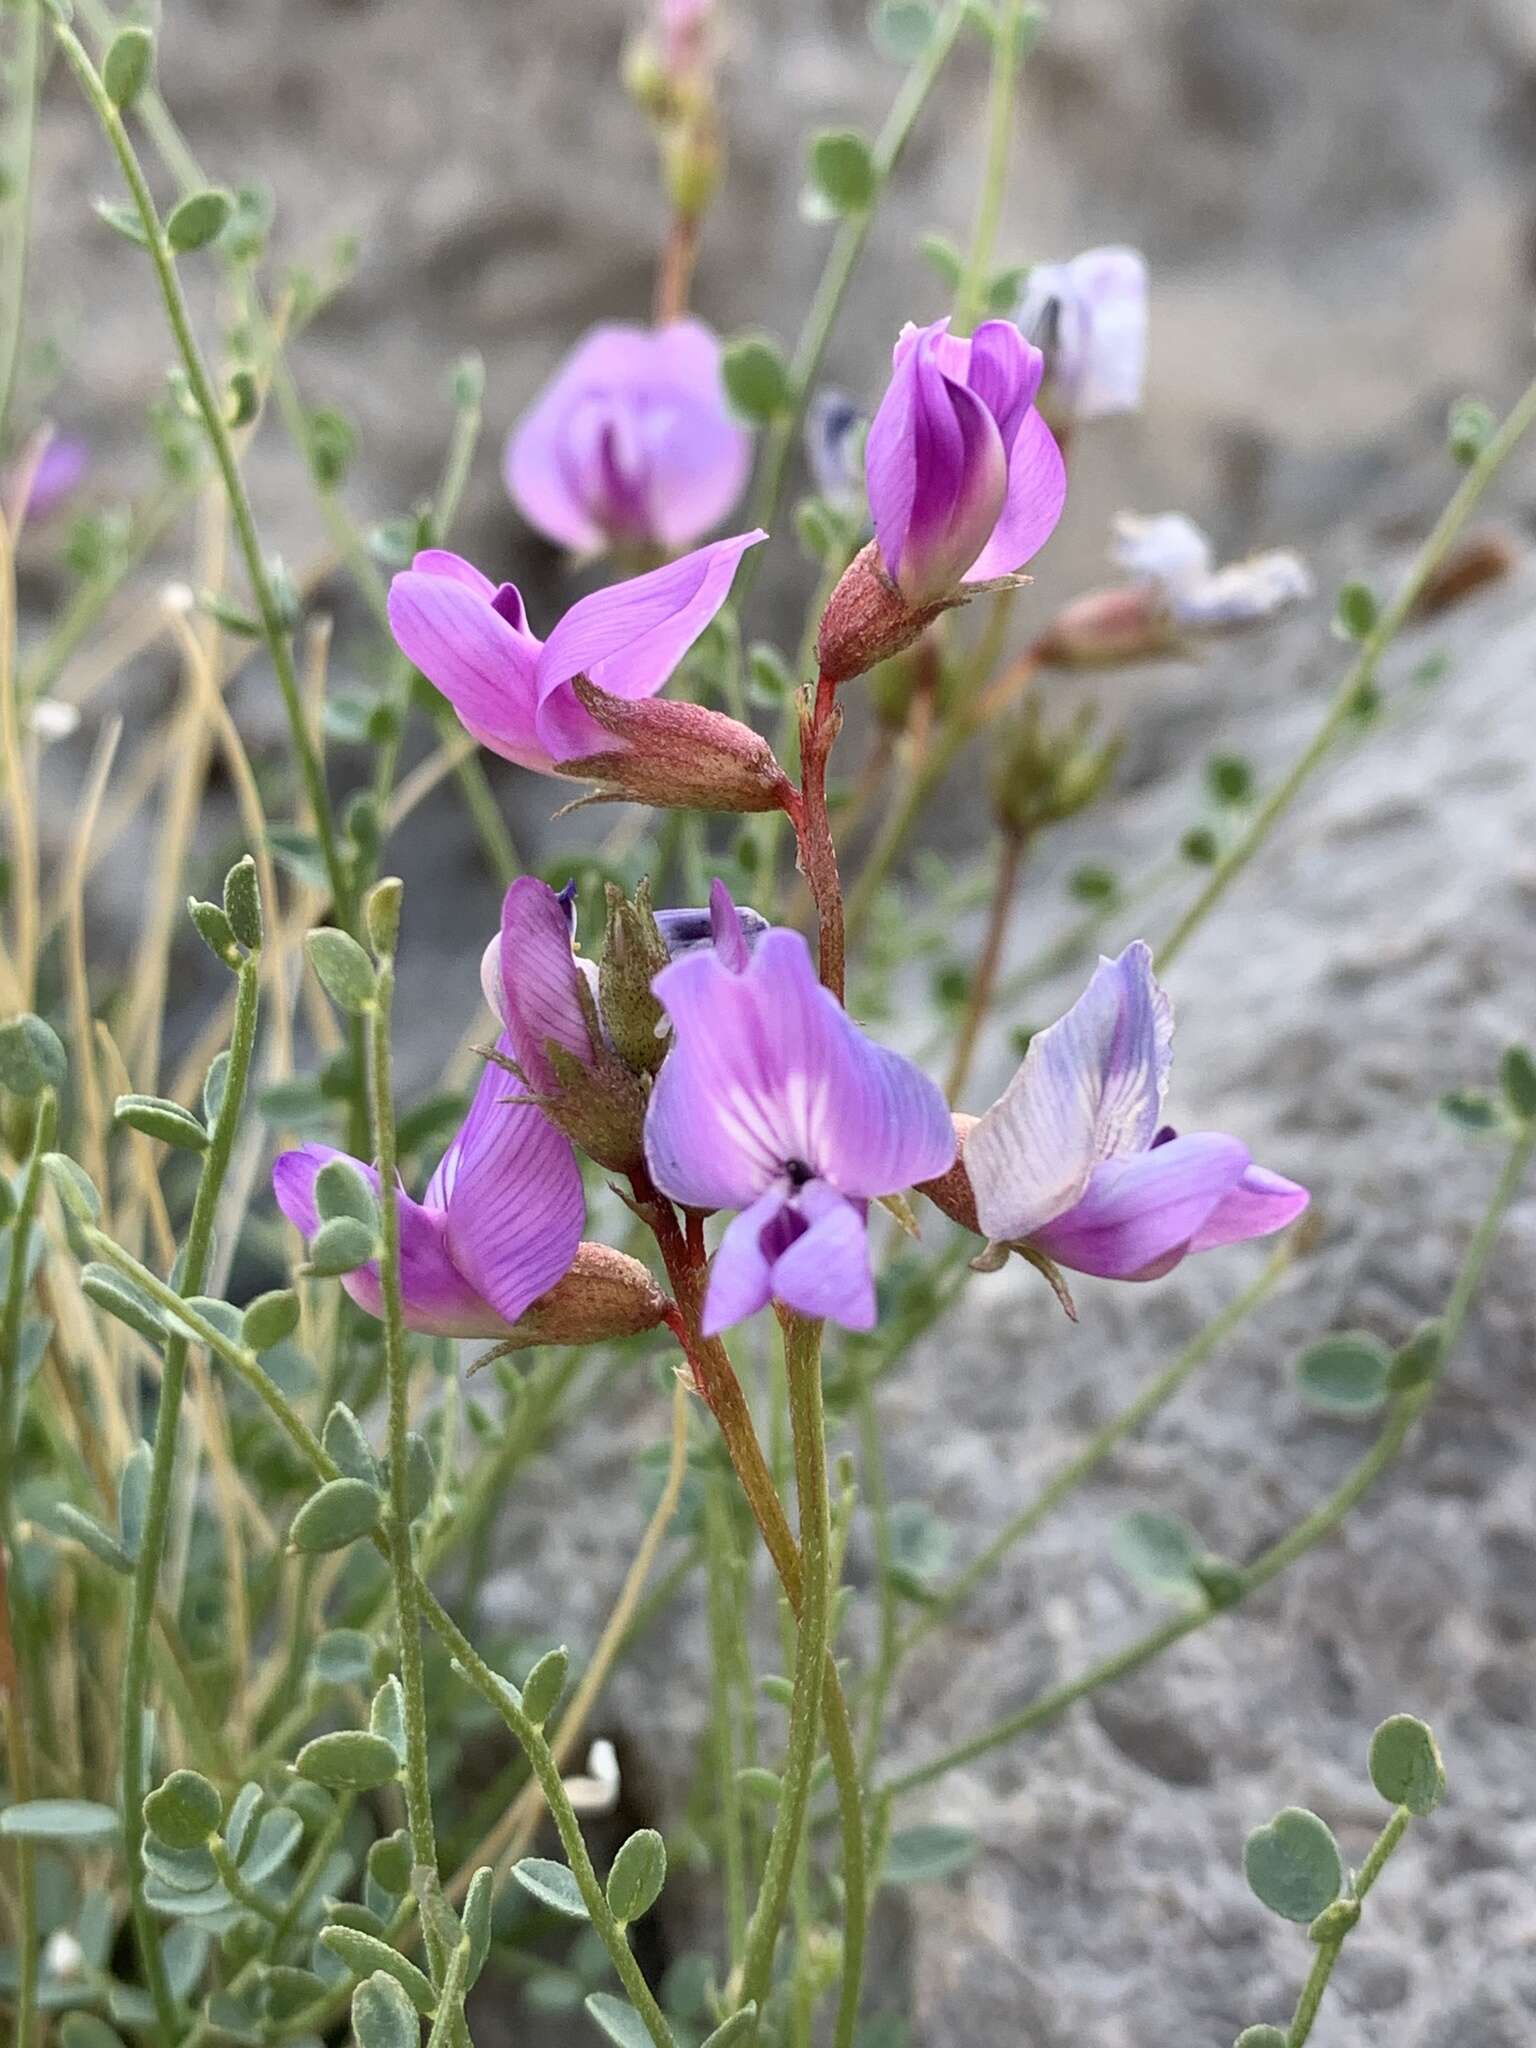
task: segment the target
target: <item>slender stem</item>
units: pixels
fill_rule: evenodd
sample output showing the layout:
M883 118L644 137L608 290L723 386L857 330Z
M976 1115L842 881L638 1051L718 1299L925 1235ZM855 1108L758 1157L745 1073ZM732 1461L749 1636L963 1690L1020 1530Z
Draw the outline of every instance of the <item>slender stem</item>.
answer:
M1231 847L1220 858L1200 892L1175 925L1157 955L1158 970L1164 972L1253 859L1331 749L1352 716L1361 692L1373 681L1381 659L1409 617L1422 590L1447 555L1484 493L1536 420L1536 383L1534 379L1473 463L1434 526L1399 587L1360 646L1313 737Z
M752 498L752 523L774 530L785 482L789 452L799 433L803 414L848 285L863 252L881 195L896 167L916 121L964 24L967 8L963 0L952 0L905 78L876 141L873 153L873 190L868 208L845 218L836 232L790 366L790 395L785 409L766 430L761 441ZM759 549L744 556L734 587L738 606L743 605L757 573Z
M146 1794L145 1720L151 1640L175 1474L180 1419L187 1374L189 1339L175 1324L165 1346L142 1540L136 1561L123 1678L121 1716L124 1857L137 1944L160 2028L167 2041L175 2041L180 2026L161 1948L160 1931L144 1897L142 1804ZM239 967L226 1089L204 1158L180 1269L180 1294L193 1297L202 1291L212 1250L215 1215L237 1135L254 1048L259 1003L260 955L250 954Z
M113 105L83 44L66 25L55 21L54 34L110 142L139 215L172 334L219 468L283 703L338 917L349 923L352 910L350 879L338 845L322 761L308 727L287 629L272 584L223 406L195 337L171 250L143 171L118 109Z
M33 1228L41 1192L43 1158L54 1140L57 1099L49 1088L38 1097L32 1140L10 1228L10 1251L3 1319L0 1323L0 1578L0 1694L5 1716L7 1768L12 1802L30 1800L34 1791L31 1708L26 1677L16 1649L21 1589L11 1578L17 1549L13 1487L21 1401L20 1348ZM17 1982L15 2000L16 2048L30 2048L37 2035L38 1917L35 1847L25 1839L15 1844L15 1883Z
M824 1672L828 1654L830 1599L830 1499L826 1466L821 1378L821 1322L790 1314L784 1318L784 1346L799 1505L803 1597L798 1617L788 1737L776 1816L757 1902L748 1930L739 2003L755 2001L760 2009L771 1986L775 1948L788 1899L818 1748Z
M794 1614L799 1615L804 1595L801 1559L738 1377L720 1339L703 1339L698 1321L702 1295L702 1268L692 1260L674 1211L643 1175L634 1184L637 1206L653 1231L677 1299L677 1312L669 1321L700 1390L715 1417L735 1473ZM844 1895L843 1976L836 2036L837 2048L850 2048L857 2017L868 1922L868 1861L857 1750L847 1703L834 1655L828 1648L823 1685L827 1741L838 1798Z
M1020 0L1002 0L992 23L993 49L986 162L979 188L970 246L955 303L952 331L962 336L971 333L984 306L996 237L1006 190L1009 140L1020 55Z
M23 0L18 13L17 41L12 70L13 102L16 110L14 154L8 166L11 187L4 203L12 216L4 254L4 271L0 278L0 451L4 450L6 426L14 390L20 349L31 220L31 188L37 108L42 72L42 0Z
M431 1592L419 1579L416 1588L421 1614L460 1665L467 1679L502 1719L525 1754L543 1793L573 1876L593 1924L601 1938L626 1990L656 2048L676 2048L672 2032L631 1950L624 1929L612 1913L594 1869L560 1773L543 1732L528 1719L515 1697L483 1660Z
M1161 1409L1273 1289L1294 1255L1294 1241L1287 1235L1255 1281L1197 1334L1165 1371L1153 1379L1135 1400L1091 1437L1080 1453L1057 1469L1041 1491L951 1583L909 1631L902 1649L904 1655L958 1611L1020 1541L1031 1534L1094 1472L1121 1442Z
M453 1950L440 1991L437 2008L425 2048L446 2048L462 2025L471 1949L467 1938L461 1938Z
M711 1668L711 1714L715 1773L723 1854L725 1918L729 1965L733 1968L743 1954L747 1921L745 1834L735 1731L735 1671L736 1659L735 1576L738 1560L723 1476L711 1474L706 1481L705 1502L707 1605Z
M658 266L653 305L654 325L663 326L685 317L699 249L702 221L698 212L676 207L673 211Z
M356 1794L347 1791L338 1798L333 1813L318 1833L309 1854L277 1921L272 1941L272 1951L275 1956L297 1924L308 1902L324 1873L330 1857L345 1829L355 1803Z
M1309 2036L1335 1965L1354 1922L1342 1927L1336 1938L1321 1943L1287 2033L1287 2048L1302 2048ZM1357 1904L1365 1897L1404 1834L1411 1816L1408 1809L1400 1806L1393 1813L1372 1848L1353 1886L1353 1899Z
M1419 1386L1395 1397L1375 1442L1321 1506L1243 1570L1241 1597L1260 1589L1330 1534L1398 1455L1413 1426L1432 1399L1457 1340L1508 1209L1518 1191L1536 1148L1535 1122L1520 1129L1456 1279L1443 1317L1442 1346L1434 1374ZM1202 1627L1237 1602L1218 1606L1207 1604L1178 1613L1074 1678L1052 1689L994 1727L883 1783L880 1793L889 1799L938 1779L948 1771L1051 1722L1081 1698L1145 1665L1167 1648Z
M874 1533L878 1584L878 1642L875 1665L870 1684L865 1733L861 1756L861 1777L866 1784L872 1780L882 1741L886 1703L902 1651L896 1589L893 1579L895 1560L890 1524L888 1486L874 1394L874 1372L861 1364L856 1366L856 1403L859 1428L863 1490L869 1504Z
M955 1043L945 1091L952 1104L957 1100L968 1079L980 1033L988 1013L1002 959L1012 905L1028 844L1028 836L1011 830L1005 834L995 870L987 924L981 952L971 978L964 1015Z
M398 1161L392 1088L390 1035L394 977L393 958L385 955L377 963L375 995L367 1009L370 1105L374 1152L378 1169L382 1240L379 1268L388 1404L388 1514L385 1534L394 1591L406 1743L405 1792L413 1865L437 1881L438 1863L431 1799L424 1672L411 1525L408 1458L409 1364L405 1335L400 1249ZM430 1914L423 1921L434 1984L443 1986L447 1961L443 1944Z
M216 1835L209 1838L208 1847L221 1881L233 1899L267 1923L275 1930L283 1924L283 1912L244 1878L226 1844Z

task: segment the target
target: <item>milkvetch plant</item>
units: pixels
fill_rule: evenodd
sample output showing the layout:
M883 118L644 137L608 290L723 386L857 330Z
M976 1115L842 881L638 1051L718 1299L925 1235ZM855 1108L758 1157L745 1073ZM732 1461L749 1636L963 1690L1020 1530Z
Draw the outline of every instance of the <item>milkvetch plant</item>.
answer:
M1297 1525L1225 1557L1154 1500L1107 1533L1107 1554L1169 1612L990 1726L916 1734L899 1773L885 1759L907 1659L1306 1261L1314 1135L1254 1160L1247 1137L1199 1127L1205 1077L1183 1065L1168 1124L1177 959L1362 713L1391 640L1450 573L1468 515L1536 417L1536 385L1503 418L1457 409L1455 492L1396 592L1346 585L1336 625L1350 647L1331 707L1275 787L1219 754L1172 866L1195 871L1184 913L1154 951L1108 868L1080 868L1073 892L1104 952L1055 1020L1028 1036L1004 972L1037 842L1106 800L1119 769L1118 672L1302 602L1312 573L1287 549L1225 565L1184 514L1117 522L1118 583L1035 611L1026 568L1051 547L1075 464L1108 460L1094 422L1143 403L1149 296L1143 259L1115 245L1055 264L1000 245L1006 144L1037 9L885 3L875 41L903 70L878 136L835 127L807 140L810 213L831 228L823 275L798 337L716 336L689 311L723 154L730 9L671 0L636 25L624 78L662 164L652 323L619 316L578 337L541 392L503 390L470 361L448 380L443 473L430 500L355 516L346 497L357 430L304 393L303 329L343 281L351 251L277 283L283 228L242 165L199 166L155 83L155 36L98 0L19 0L6 14L20 174L2 202L25 229L41 80L52 59L101 132L102 226L143 252L144 319L164 317L172 368L152 416L162 475L143 502L76 523L59 616L17 629L17 551L57 551L60 512L108 485L22 364L17 234L0 332L0 735L9 855L0 927L0 1710L4 1719L0 2005L17 2048L316 2043L463 2048L483 2013L520 1995L623 2048L869 2042L890 2017L864 1966L876 1893L958 1876L977 1847L929 1791L1241 1606L1337 1528L1427 1417L1536 1144L1536 1065L1513 1046L1492 1089L1447 1104L1502 1160L1443 1312L1414 1331L1318 1330L1298 1363L1295 1399L1370 1432L1353 1464ZM1004 1299L1015 1252L1078 1321L1074 1371L1092 1372L1099 1282L1148 1284L1207 1252L1231 1296L1209 1325L958 1569L934 1507L888 1497L881 1376L964 1370L954 1317ZM991 64L983 153L965 246L928 238L949 310L912 265L912 321L861 351L892 368L855 393L822 388L819 369L887 184L952 50L983 31ZM1370 1776L1391 1814L1357 1874L1320 1816L1287 1807L1234 1848L1260 1904L1310 1930L1316 1956L1287 2027L1256 2020L1243 2048L1301 2048L1385 1860L1445 1792L1434 1737L1399 1714L1370 1743ZM577 1476L582 1418L624 1388L656 1435L629 1487L561 1489L609 1611L589 1642L497 1620L485 1582L507 1560L501 1512L535 1458ZM174 710L84 723L92 751L62 872L45 874L36 755L70 730L72 664L102 642L151 545L192 546L195 564L117 663L165 638L185 681ZM410 1096L396 1084L395 998L439 906L392 875L392 836L421 804L457 801L477 833L485 937L431 991L437 1085ZM656 1773L610 1742L603 1688L634 1638L680 1617L708 1631L698 1783L632 1825ZM374 636L333 686L320 591L264 538L244 459L268 408L289 439ZM527 522L602 578L537 634L515 584L449 545L483 420L502 436L505 486ZM130 972L85 944L94 872L163 774L153 886ZM993 840L956 881L920 861L925 809L974 740L973 809ZM581 816L556 842L515 846L483 756L565 786ZM254 763L225 692L244 670L281 699L287 751ZM244 850L211 896L199 816L215 764L234 795ZM813 583L802 619L755 602L753 576L770 548ZM1105 670L1099 711L1057 700L1063 666ZM844 711L869 704L867 753L842 780ZM911 994L932 933L947 963L932 1007ZM867 1590L841 1583L856 1534L876 1560ZM691 1953L662 1976L647 1921ZM857 1653L844 1614L861 1597L876 1613ZM785 504L803 429L812 489ZM413 719L436 749L402 774Z

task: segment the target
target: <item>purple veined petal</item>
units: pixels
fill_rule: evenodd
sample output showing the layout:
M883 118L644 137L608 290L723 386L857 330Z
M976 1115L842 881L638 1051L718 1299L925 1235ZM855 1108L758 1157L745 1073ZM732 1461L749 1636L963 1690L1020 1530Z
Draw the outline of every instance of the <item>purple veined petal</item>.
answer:
M564 763L592 760L604 753L618 749L623 744L603 727L580 702L571 682L557 684L540 702L536 714L536 726L539 742L546 750L557 772L564 772Z
M423 1333L463 1337L500 1335L505 1321L477 1291L451 1257L446 1240L445 1217L440 1209L415 1202L401 1190L397 1195L402 1300L406 1327ZM285 1216L310 1240L320 1224L313 1197L314 1177L330 1159L348 1157L332 1148L311 1144L280 1155L273 1168L274 1194ZM366 1312L376 1317L383 1315L382 1288L376 1262L343 1276L345 1292ZM353 1159L352 1164L378 1195L379 1181L375 1168Z
M1030 1244L1064 1267L1099 1277L1130 1280L1159 1278L1185 1257L1220 1205L1234 1193L1250 1164L1250 1155L1240 1140L1218 1133L1192 1133L1135 1156L1107 1159L1093 1168L1083 1195L1068 1211L1028 1235Z
M935 601L954 590L986 546L1007 501L1008 459L998 427L985 403L969 387L946 376L929 351L920 347L913 355L914 399L911 414L914 469L910 517L900 557L886 566L909 604L916 606ZM885 540L875 528L885 555Z
M1005 502L988 542L966 572L964 582L979 582L1016 573L1039 552L1056 528L1065 505L1067 486L1066 466L1061 451L1046 421L1036 409L1027 410L1009 453Z
M819 1182L809 1183L795 1204L806 1228L773 1262L771 1281L774 1297L806 1316L828 1318L853 1331L872 1330L877 1318L876 1294L869 1252L867 1224L863 1208Z
M553 630L538 659L538 684L541 703L562 684L581 674L608 694L627 699L646 698L658 692L683 656L726 601L741 554L767 537L757 529L703 547L655 570L594 593L576 603Z
M1307 1189L1269 1170L1252 1163L1232 1190L1220 1200L1189 1243L1190 1252L1200 1252L1270 1234L1287 1226L1307 1208L1311 1199Z
M554 761L538 739L536 727L535 640L518 630L460 575L414 568L393 578L387 599L391 629L400 648L452 705L469 734L498 755L540 772L554 772Z
M575 1256L585 1216L581 1174L570 1142L537 1107L507 1099L521 1093L515 1078L493 1063L487 1063L463 1126L433 1182L446 1213L446 1245L454 1265L501 1318L510 1324L567 1273ZM503 1033L496 1050L514 1056L511 1037Z
M1044 376L1043 352L1028 342L1013 321L994 320L982 323L970 339L966 383L984 402L997 424L1004 447L1011 450Z
M909 1061L865 1038L818 981L803 937L772 927L759 940L743 970L734 973L710 952L693 953L665 968L652 985L674 1024L675 1042L655 1084L646 1124L646 1152L659 1187L676 1199L700 1207L745 1207L795 1161L845 1195L872 1199L945 1172L955 1157L954 1129L941 1091Z
M982 1230L994 1240L1026 1239L1079 1200L1097 1162L1144 1151L1153 1143L1171 1064L1173 1021L1170 1003L1152 973L1150 949L1137 940L1114 961L1102 958L1084 993L1061 1020L1032 1037L1024 1059L1001 1099L984 1114L966 1141L966 1161Z
M500 964L505 1022L515 1057L533 1088L546 1092L555 1086L555 1076L544 1047L551 1039L583 1062L591 1061L593 1049L580 994L580 978L572 948L567 910L554 890L534 877L520 877L511 884L504 899L500 931Z
M786 1192L783 1183L776 1183L730 1222L711 1263L700 1326L705 1336L715 1336L765 1307L772 1296L770 1260L762 1244L765 1233L786 1207Z

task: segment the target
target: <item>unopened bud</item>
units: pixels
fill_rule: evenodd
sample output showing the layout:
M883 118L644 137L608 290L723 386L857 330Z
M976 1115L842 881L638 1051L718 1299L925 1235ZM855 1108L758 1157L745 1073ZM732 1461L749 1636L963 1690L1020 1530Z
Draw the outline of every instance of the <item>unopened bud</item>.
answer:
M1095 714L1088 708L1056 731L1045 730L1037 701L1030 700L1009 731L1000 735L990 795L999 824L1006 833L1026 836L1046 826L1060 822L1086 807L1106 787L1124 744L1118 738L1099 744L1092 739Z
M836 586L821 619L816 650L821 674L834 683L842 683L866 672L912 645L933 620L974 594L963 587L933 603L912 607L885 572L876 542L871 542L856 556Z
M1172 615L1160 590L1150 582L1092 591L1072 601L1057 614L1036 646L1042 661L1071 667L1114 666L1160 657L1176 650L1181 642Z
M967 1139L979 1120L976 1116L957 1111L951 1114L957 1143L957 1154L954 1164L942 1175L930 1181L917 1183L917 1190L954 1222L977 1235L983 1235L978 1222L975 1196L964 1161L964 1152Z
M582 1241L566 1275L528 1308L490 1357L547 1344L578 1346L594 1344L640 1333L660 1325L668 1303L645 1265L607 1245Z
M661 1033L664 1013L651 988L655 977L668 963L669 952L652 910L649 880L641 880L631 901L610 884L607 892L608 916L603 955L599 966L599 1000L602 1017L619 1058L638 1073L655 1073L668 1049L668 1041Z
M636 801L657 806L746 813L780 809L788 784L768 742L746 725L701 705L660 698L631 701L611 696L579 676L573 685L581 704L619 744L594 755L560 762L561 774L595 782L599 799Z
M555 1079L551 1092L538 1098L552 1121L566 1133L578 1150L611 1171L628 1175L638 1169L643 1159L643 1129L646 1100L639 1078L607 1046L598 1043L589 1062L551 1040L544 1049Z

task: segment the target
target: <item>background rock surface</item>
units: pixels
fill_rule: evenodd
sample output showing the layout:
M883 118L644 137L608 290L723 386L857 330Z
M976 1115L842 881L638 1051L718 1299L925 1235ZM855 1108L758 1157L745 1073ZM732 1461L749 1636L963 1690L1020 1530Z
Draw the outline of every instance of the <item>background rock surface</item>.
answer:
M1532 1506L1535 1197L1518 1204L1442 1397L1401 1464L1337 1538L1262 1597L1033 1743L986 1759L913 1805L977 1829L987 1850L967 1879L886 1909L882 2001L910 2008L921 2048L1139 2048L1148 2040L1222 2048L1245 2022L1284 2019L1308 1963L1307 1943L1259 1910L1240 1878L1243 1834L1285 1802L1316 1805L1357 1858L1380 1820L1363 1768L1368 1729L1391 1710L1423 1713L1443 1737L1453 1796L1410 1836L1347 1950L1316 2037L1320 2048L1521 2048L1536 2034L1536 1594ZM1530 368L1536 34L1521 0L1275 0L1065 0L1032 66L1018 128L1006 250L1023 258L1121 238L1146 247L1157 278L1149 413L1083 446L1067 523L1041 568L1040 604L1090 571L1115 506L1183 504L1232 547L1299 541L1336 577L1392 561L1449 486L1426 454L1457 391L1507 397ZM1394 1340L1439 1306L1497 1164L1435 1118L1439 1091L1486 1077L1506 1039L1531 1035L1536 966L1536 643L1531 572L1412 638L1388 667L1388 716L1315 789L1170 979L1181 1017L1174 1101L1183 1120L1233 1129L1316 1191L1323 1245L1143 1439L1129 1446L910 1674L897 1714L904 1763L988 1723L1150 1618L1105 1556L1108 1518L1151 1503L1186 1514L1214 1549L1249 1556L1321 1496L1359 1450L1360 1428L1307 1416L1288 1378L1294 1351L1323 1328L1367 1326ZM460 543L553 602L554 558L519 530L498 489L495 442L577 331L598 316L644 315L658 224L647 135L612 83L629 9L612 0L416 6L409 0L206 0L168 7L161 80L212 176L270 180L290 243L361 231L359 277L298 353L308 398L346 406L363 433L350 499L369 518L402 508L436 477L446 423L440 376L466 346L486 355L489 417ZM1196 1262L1149 1290L1082 1287L1083 1326L1070 1332L1023 1269L974 1283L960 1318L883 1391L897 1496L932 1504L968 1553L1240 1285L1252 1262L1240 1251ZM732 176L705 250L698 305L713 321L793 332L819 262L822 233L795 218L800 129L879 120L896 75L868 55L861 0L768 0L737 12L729 76ZM1213 744L1247 753L1269 781L1307 736L1340 659L1317 608L1269 634L1104 686L1132 739L1121 795L1051 847L1018 918L1016 959L1062 920L1060 876L1089 855L1133 877L1162 862L1192 816L1199 761ZM115 484L135 476L138 409L156 390L166 357L141 258L97 224L85 201L111 184L103 150L57 75L44 123L37 291L70 364L53 409L96 439ZM637 1523L631 1459L663 1426L655 1390L638 1379L510 1504L498 1611L588 1643L613 1593L621 1541L566 1511L584 1494ZM984 61L974 46L956 64L917 136L828 358L838 381L872 395L899 321L940 310L914 237L968 219ZM652 1809L671 1812L702 1722L702 1624L690 1613L643 1646L605 1715ZM457 826L437 819L405 843L407 879L441 908L405 973L418 1074L440 1055L442 977L474 962L495 901ZM296 560L318 539L292 464L269 427L253 470L263 522ZM793 638L785 583L764 579L757 629ZM1032 992L1035 1023L1071 999L1078 971ZM1536 489L1528 461L1504 494L1528 528ZM1451 670L1429 689L1410 670L1435 649ZM1147 907L1153 935L1170 919L1172 894Z

